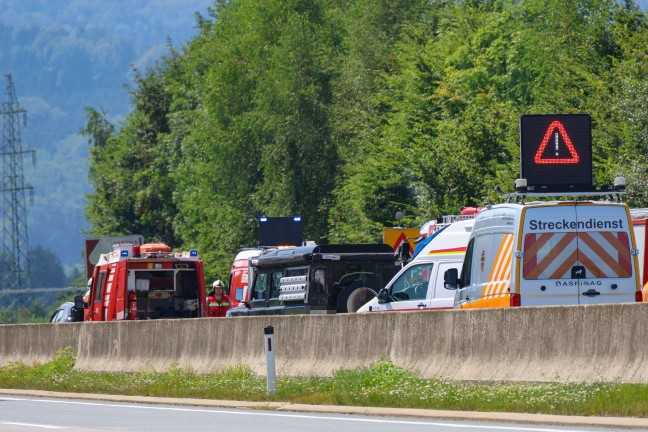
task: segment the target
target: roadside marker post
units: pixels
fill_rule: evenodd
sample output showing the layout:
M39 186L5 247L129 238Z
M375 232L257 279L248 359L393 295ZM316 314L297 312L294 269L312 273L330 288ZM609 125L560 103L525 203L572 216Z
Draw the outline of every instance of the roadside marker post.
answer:
M276 377L275 362L274 339L274 330L272 326L268 326L264 328L265 342L264 346L265 350L266 357L267 373L267 391L268 395L274 396L276 393Z

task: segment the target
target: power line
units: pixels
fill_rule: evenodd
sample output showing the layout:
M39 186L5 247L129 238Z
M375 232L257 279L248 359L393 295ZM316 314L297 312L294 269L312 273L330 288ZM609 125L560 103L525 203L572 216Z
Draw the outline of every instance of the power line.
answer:
M25 199L25 191L29 190L33 201L33 187L25 182L23 171L23 154L32 153L32 161L35 166L35 150L23 146L21 136L20 114L23 116L23 124L26 124L26 110L20 107L17 97L11 74L6 74L7 85L4 102L0 111L3 120L2 137L2 143L0 154L3 158L3 170L0 190L3 194L3 242L4 262L7 267L9 283L12 289L25 289L31 285L31 280L29 260L29 248Z
M48 288L33 288L15 289L10 289L0 290L0 298L7 295L28 294L44 293L65 292L78 292L83 290L86 288L81 286L82 287L70 287Z

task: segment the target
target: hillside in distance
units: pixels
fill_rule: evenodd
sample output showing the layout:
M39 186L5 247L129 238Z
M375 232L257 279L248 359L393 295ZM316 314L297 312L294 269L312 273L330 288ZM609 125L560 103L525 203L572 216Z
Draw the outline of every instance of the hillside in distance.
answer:
M20 105L27 110L26 125L21 122L22 145L36 150L36 166L32 166L31 158L24 158L25 182L34 187L34 203L27 202L27 210L30 248L41 246L53 251L67 268L81 264L84 233L89 227L84 214L85 194L91 191L87 180L88 162L88 145L78 133L86 124L85 106L106 112L113 123L119 124L131 109L127 86L133 81L133 69L143 72L168 52L169 43L177 50L195 34L195 12L205 14L212 0L178 1L168 0L104 1L92 0L38 0L26 1L0 0L0 84L2 91L0 102L5 102L6 75L11 73Z

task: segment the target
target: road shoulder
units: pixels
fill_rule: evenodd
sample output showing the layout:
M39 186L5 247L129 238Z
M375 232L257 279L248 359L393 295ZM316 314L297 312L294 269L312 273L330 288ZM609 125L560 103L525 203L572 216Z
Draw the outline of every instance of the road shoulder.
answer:
M298 412L314 412L336 414L348 414L376 416L390 416L454 420L465 420L559 425L568 426L588 426L648 429L648 418L622 417L573 416L500 412L480 412L400 408L320 405L295 404L286 402L242 401L135 396L59 392L35 390L7 389L0 389L0 395L6 395L74 399L152 404L162 404L224 408L261 409Z

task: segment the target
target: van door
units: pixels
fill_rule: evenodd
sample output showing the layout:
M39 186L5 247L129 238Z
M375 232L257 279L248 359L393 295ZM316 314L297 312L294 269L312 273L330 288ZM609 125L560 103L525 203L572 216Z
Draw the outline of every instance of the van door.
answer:
M428 296L429 302L428 307L432 309L449 309L454 307L455 290L449 290L444 287L444 275L447 270L454 268L460 271L462 266L462 261L457 260L455 261L446 261L438 262L435 273L434 278L430 287Z
M523 244L520 292L522 305L585 304L634 301L635 290L633 266L631 256L628 218L623 206L596 205L589 203L572 203L532 208L528 209L525 216L522 240Z
M432 273L434 269L434 263L430 262L425 262L418 264L411 263L391 285L388 289L391 301L387 303L377 304L373 307L373 311L396 311L419 310L429 309L431 306L431 300L428 295L428 292L433 293L434 289L430 287L434 280Z
M637 289L636 277L635 258L632 254L632 240L630 234L632 227L624 206L600 205L589 205L585 202L576 206L576 213L578 221L578 267L572 269L572 276L579 281L579 303L584 304L614 303L623 302L634 302Z

